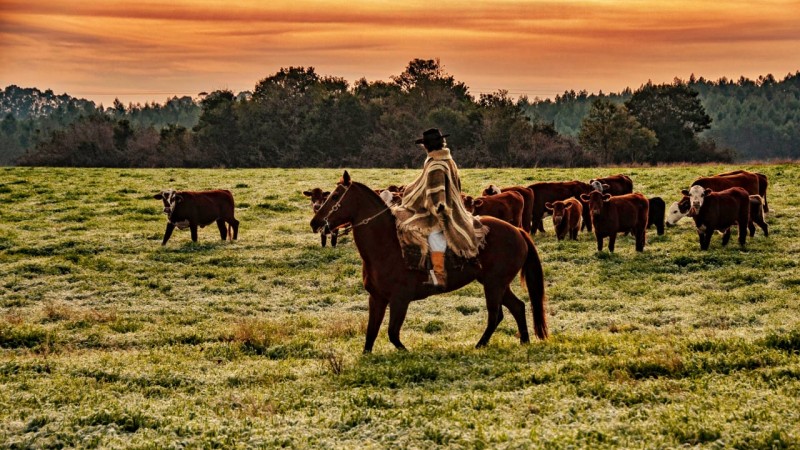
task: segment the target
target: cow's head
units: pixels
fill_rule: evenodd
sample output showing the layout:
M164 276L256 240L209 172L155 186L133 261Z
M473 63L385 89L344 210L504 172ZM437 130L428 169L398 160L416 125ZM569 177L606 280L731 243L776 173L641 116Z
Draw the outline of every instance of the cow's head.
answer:
M501 189L497 186L493 184L487 187L483 190L482 195L487 196L497 195L501 193Z
M380 191L379 195L384 202L388 206L396 206L401 204L402 199L402 195L397 192L393 192L388 189L382 191Z
M611 188L610 187L610 186L599 181L594 179L591 179L589 183L593 190L601 192L603 192Z
M673 226L677 224L682 218L687 216L690 209L690 199L688 196L684 196L680 201L672 203L669 208L665 220L665 224L668 226Z
M549 210L552 211L553 223L556 227L560 224L564 217L566 211L573 207L573 202L556 201L554 202L549 202L545 203L545 207Z
M712 192L711 189L706 189L699 185L695 185L688 190L682 190L683 195L688 196L690 200L690 208L688 212L688 216L695 216L699 211L703 203L705 198Z
M612 195L608 194L604 194L601 192L595 190L588 194L581 194L580 197L581 200L589 205L589 209L592 215L599 215L602 211L605 202L609 201Z
M175 195L176 191L172 189L164 190L157 194L152 197L155 199L162 200L163 206L163 212L169 216L172 210L171 205L173 196Z
M312 205L313 212L316 213L325 202L330 194L330 191L323 191L319 188L315 188L302 192L306 197L310 197Z
M462 193L462 199L465 209L469 212L473 214L474 214L476 203L476 199L469 195L465 196Z

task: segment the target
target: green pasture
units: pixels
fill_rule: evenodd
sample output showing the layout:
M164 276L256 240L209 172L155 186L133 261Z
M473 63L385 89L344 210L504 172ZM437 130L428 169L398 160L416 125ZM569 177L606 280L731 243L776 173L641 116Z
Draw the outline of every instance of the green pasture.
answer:
M520 346L509 313L486 349L473 349L485 326L486 313L480 284L412 304L401 335L410 352L400 353L387 341L385 321L372 355L361 356L367 317L367 296L361 284L361 261L350 236L343 237L338 248L322 248L310 228L310 204L301 192L314 186L333 188L341 169L151 170L0 168L0 448L181 448L186 447L455 448L799 448L800 437L800 165L698 166L656 168L463 170L465 192L476 196L487 183L526 185L536 181L583 179L623 172L632 177L636 191L672 202L695 177L744 167L769 175L769 238L759 231L742 252L734 240L724 249L718 234L704 253L689 219L659 237L651 228L644 253L636 254L632 237L618 238L616 254L596 253L593 235L582 232L578 241L556 241L548 218L548 234L535 236L545 270L551 338ZM231 189L236 199L240 230L238 242L220 242L216 225L200 230L198 244L191 243L188 231L176 231L165 248L160 245L166 222L154 193L167 189ZM419 170L352 170L353 179L377 188L410 182ZM517 282L513 290L528 302Z

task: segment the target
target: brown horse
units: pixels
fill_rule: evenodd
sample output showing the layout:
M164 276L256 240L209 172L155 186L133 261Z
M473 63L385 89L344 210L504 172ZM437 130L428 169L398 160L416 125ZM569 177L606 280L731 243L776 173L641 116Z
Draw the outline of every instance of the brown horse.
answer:
M364 285L369 294L369 318L364 353L371 353L388 305L390 307L388 336L398 350L406 350L400 339L400 330L411 301L420 300L439 292L436 287L423 284L428 278L427 272L408 269L402 255L394 217L379 196L369 187L351 180L346 170L336 188L311 221L311 227L315 232L324 227L333 229L344 223L353 223L353 239L363 261L362 273ZM507 223L491 217L482 217L481 222L490 228L485 247L478 255L480 266L468 265L461 271L451 270L448 274L447 291L458 289L475 280L483 284L488 312L488 324L476 347L484 347L503 318L502 305L510 311L517 323L521 343L529 343L529 336L525 314L525 304L514 295L509 286L518 272L531 298L535 335L542 340L548 336L545 312L545 296L542 266L535 245L526 232Z

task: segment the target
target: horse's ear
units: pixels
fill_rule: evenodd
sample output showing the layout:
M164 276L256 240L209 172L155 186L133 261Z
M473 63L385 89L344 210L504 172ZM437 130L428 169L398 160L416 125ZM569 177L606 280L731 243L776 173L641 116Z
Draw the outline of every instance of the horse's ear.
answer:
M341 183L341 184L345 186L349 186L351 182L351 179L349 174L347 170L345 170L342 176Z
M690 195L689 190L685 189L681 190L681 192L684 196L688 196Z

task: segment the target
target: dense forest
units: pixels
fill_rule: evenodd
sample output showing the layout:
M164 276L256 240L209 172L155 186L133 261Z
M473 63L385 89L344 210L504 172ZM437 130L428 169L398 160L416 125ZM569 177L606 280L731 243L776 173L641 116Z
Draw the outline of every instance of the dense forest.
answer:
M224 90L168 100L163 104L123 104L117 100L108 107L68 96L11 86L0 92L0 165L135 167L410 167L419 166L423 153L412 143L426 128L437 127L450 134L448 141L462 167L591 166L601 164L637 164L687 161L692 162L800 158L800 71L779 81L770 75L752 81L747 79L708 81L700 78L660 85L649 83L614 95L566 92L552 100L511 99L505 90L473 97L467 86L448 74L438 60L416 59L389 81L359 80L352 84L341 78L317 74L313 67L289 67L259 81L252 91L239 93Z

